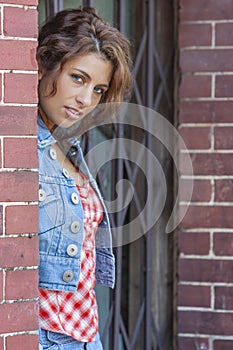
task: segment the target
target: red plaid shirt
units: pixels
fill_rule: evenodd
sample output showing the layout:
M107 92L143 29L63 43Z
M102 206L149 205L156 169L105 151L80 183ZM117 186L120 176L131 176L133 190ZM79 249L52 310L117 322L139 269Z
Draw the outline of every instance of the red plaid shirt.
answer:
M95 234L98 226L102 219L103 214L101 202L89 182L88 178L85 178L85 182L83 186L76 186L80 196L84 212L84 234L83 247L81 255L81 271L77 290L75 293L69 292L64 292L41 289L39 290L40 294L39 301L40 309L39 316L39 324L41 328L52 331L66 334L71 336L77 340L83 342L89 342L94 341L98 330L98 314L96 298L94 288L96 282L95 275L95 266L96 262L95 249Z

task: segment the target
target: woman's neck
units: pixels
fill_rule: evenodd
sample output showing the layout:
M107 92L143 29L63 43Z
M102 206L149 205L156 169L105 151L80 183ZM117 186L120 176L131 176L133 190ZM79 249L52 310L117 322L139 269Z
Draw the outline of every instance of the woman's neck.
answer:
M38 112L38 113L40 117L43 121L46 126L51 133L56 127L56 126L47 116L41 108L39 105Z

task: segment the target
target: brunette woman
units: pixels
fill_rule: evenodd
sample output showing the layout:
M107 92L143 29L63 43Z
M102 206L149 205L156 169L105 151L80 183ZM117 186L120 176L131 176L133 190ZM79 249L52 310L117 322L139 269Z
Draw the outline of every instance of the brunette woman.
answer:
M39 189L40 227L39 305L40 349L66 350L91 349L96 350L103 349L98 332L98 311L94 289L96 282L114 288L114 258L111 245L111 233L106 208L96 182L85 163L79 140L73 137L64 143L54 136L57 129L68 130L85 119L99 103L122 102L131 85L129 42L119 31L100 18L92 8L73 9L60 12L43 26L40 33L37 55L39 70L39 97L38 144L40 185Z

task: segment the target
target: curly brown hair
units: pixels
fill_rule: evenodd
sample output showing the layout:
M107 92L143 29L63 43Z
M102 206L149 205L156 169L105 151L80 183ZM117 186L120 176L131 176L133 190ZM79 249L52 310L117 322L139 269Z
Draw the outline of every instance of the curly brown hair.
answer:
M131 65L130 44L127 38L115 28L98 16L94 8L88 7L83 7L78 9L66 10L59 12L53 17L48 20L41 29L39 34L37 54L37 59L40 71L46 74L50 74L57 71L53 84L52 96L56 93L56 84L60 73L65 63L69 60L78 56L93 53L99 54L105 59L111 62L113 66L113 72L108 91L102 97L101 102L121 102L130 91L132 84Z

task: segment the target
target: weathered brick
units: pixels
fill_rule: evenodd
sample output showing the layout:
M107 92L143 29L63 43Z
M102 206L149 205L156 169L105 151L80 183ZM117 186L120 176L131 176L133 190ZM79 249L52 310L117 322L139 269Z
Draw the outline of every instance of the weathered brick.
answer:
M190 254L205 255L209 254L210 246L210 236L208 232L185 232L187 233L182 232L178 232L178 249L180 253L186 254Z
M216 339L218 340L214 340L213 345L214 343L214 350L232 350L233 348L233 340L220 340Z
M0 274L0 303L3 299L3 285L4 287L3 280L3 272L1 269ZM1 350L1 346L0 348Z
M37 70L37 65L35 55L36 57L36 49L37 43L33 41L29 41L7 40L0 40L0 69L9 69L32 70Z
M38 329L38 307L37 302L33 301L29 302L21 302L9 303L0 305L0 309L1 319L5 321L1 323L1 332L4 333L30 331Z
M179 92L179 97L182 98L188 98L207 97L211 97L211 76L205 75L184 75L182 78L180 87Z
M233 2L229 0L220 1L216 0L179 0L180 14L179 36L181 79L178 123L183 124L193 123L192 127L185 126L183 138L189 150L198 150L190 153L195 175L208 177L209 185L209 191L202 194L206 189L203 183L195 189L191 200L199 196L208 202L231 202L228 204L214 203L214 205L190 205L180 225L180 229L188 229L189 232L179 232L178 237L178 248L180 253L178 277L184 283L179 286L178 297L178 306L188 307L187 312L181 310L178 317L178 333L189 333L189 337L182 336L178 338L178 350L185 350L208 349L227 350L233 348L233 340L214 339L213 346L211 338L216 337L232 336L233 320L233 288L223 285L233 282L233 262L226 258L232 256L233 240L233 233L224 231L233 228L232 220L233 208L231 204L233 200L233 179L215 180L213 176L223 176L227 177L233 175L232 155L229 151L233 150L232 127L215 126L213 138L216 152L206 153L198 151L210 148L210 134L204 133L211 125L219 123L232 123L233 98L233 62L232 57L233 23L226 23L227 19L233 20ZM199 285L199 283L222 283L221 287L216 285L214 291L216 312L192 310L190 308L208 308L212 306L210 298L210 286ZM190 175L190 166L187 155L181 153L179 170L181 175ZM195 77L202 77L203 73L207 73L206 78L211 78L211 73L216 74L215 97L211 100L211 81L199 81ZM210 252L210 232L193 232L218 229L223 232L213 232L213 258L197 257L206 254ZM224 20L225 23L215 23L215 48L211 47L213 24L212 20ZM178 199L183 200L191 180L187 180L182 186L182 196ZM203 136L197 132L201 130L199 122L210 126L203 125ZM192 259L185 258L184 254L193 255ZM180 206L180 212L184 211L186 207ZM210 178L215 181L215 189ZM195 281L195 286L187 284ZM217 150L228 150L221 153ZM226 72L230 74L220 74Z
M2 153L2 140L0 140L0 168L4 167L3 166Z
M232 97L233 95L233 75L221 75L223 76L217 75L216 78L216 89L215 93L216 97Z
M15 171L11 172L0 172L0 201L4 202L21 201L38 201L38 173L29 171Z
M11 206L7 206L5 210L5 218L6 234L12 234L33 233L37 233L38 231L38 224L37 226L38 218L38 207L35 205L15 205Z
M3 233L3 208L4 207L0 206L0 235L4 234Z
M7 350L31 350L38 349L38 344L39 340L38 335L34 334L25 334L21 335L7 336L6 341Z
M214 233L213 246L213 250L215 255L220 256L232 256L233 242L233 233L227 232L229 233L223 232L216 232Z
M9 7L5 6L4 9L4 35L7 36L23 37L32 38L36 38L38 30L37 29L37 22L38 14L36 10L34 9L25 8Z
M5 238L0 238L0 265L2 268L34 266L38 265L39 261L38 256L38 237L34 236L31 238L27 237Z
M233 228L233 223L232 219L233 211L233 206L203 206L205 205L194 206L190 205L185 216L183 218L181 224L180 224L182 228L190 228L188 229L197 228Z
M181 23L179 27L179 47L181 48L195 46L209 46L211 45L212 37L212 28L210 24L199 24Z
M0 3L8 4L21 5L30 5L34 6L32 5L37 6L38 4L38 0L0 0Z
M231 154L213 153L190 153L193 169L193 173L196 175L233 175L233 167L232 156ZM188 175L190 171L189 166L187 162L187 155L183 154L180 157L180 170L182 174L186 174Z
M2 100L2 74L0 74L0 103ZM1 15L1 11L0 13Z
M197 286L179 285L178 288L178 306L202 307L206 308L210 307L211 299L211 294L210 287L206 286Z
M181 201L185 201L200 202L205 201L203 202L208 202L211 200L212 188L210 180L201 180L185 179L181 179L180 182L180 187L179 200ZM191 186L193 186L193 189L191 198L189 197Z
M200 50L185 50L180 53L180 65L183 72L211 72L222 71L220 72L229 71L233 71L233 62L232 58L233 54L233 49L204 49Z
M191 180L192 179L193 179L194 172L193 165L193 159L191 157L190 153L186 153L188 152L184 153L181 153L179 156L179 163L180 175L189 175ZM188 190L191 191L191 190L192 189Z
M210 127L181 127L179 130L180 135L184 141L185 145L188 149L209 149L211 146L211 131Z
M26 136L33 135L37 135L37 126L36 122L37 108L35 107L1 106L0 109L0 135L21 135Z
M178 349L181 350L197 350L201 349L205 350L209 349L208 344L208 339L203 338L199 338L195 335L194 337L178 337Z
M215 309L230 310L232 310L233 308L233 287L228 287L218 286L214 288L215 294Z
M227 123L232 122L233 101L181 101L179 104L179 117L180 123Z
M37 298L38 296L38 271L36 270L17 270L15 271L7 271L6 276L6 300L28 299Z
M2 12L2 8L0 8L0 35L2 35L2 26L1 22Z
M233 317L232 313L218 313L214 312L192 311L180 311L178 314L178 329L180 333L208 334L215 335L232 335ZM220 350L225 350L225 348Z
M210 1L202 0L195 1L191 0L180 0L180 20L183 21L207 20L219 20L224 19L222 20L232 19L233 17L232 12L233 14L233 4L231 0L222 0L221 2L217 0L208 0Z
M216 23L216 27L215 29L216 35L215 33L216 39L216 45L223 46L232 46L233 40L233 23Z
M215 127L214 130L214 145L215 149L233 149L233 127L229 127Z
M38 6L38 0L0 0L0 104L0 135L10 137L0 139L0 165L1 169L0 176L0 202L21 202L36 201L38 197L38 173L31 171L13 171L5 172L3 168L7 165L13 168L13 164L24 169L28 166L30 170L38 166L37 160L36 139L24 139L25 136L37 136L36 113L37 107L22 107L21 104L37 104L37 65L36 61L37 33L37 8L28 8L29 5ZM14 208L6 209L0 204L0 316L0 349L10 350L21 349L29 350L38 348L38 336L28 334L31 330L35 334L38 328L38 301L20 301L13 303L3 302L3 299L14 300L25 298L36 298L38 294L37 271L26 269L30 266L39 265L38 246L38 237L4 237L7 231L15 234L37 232L38 220L38 211L35 205L27 211L27 206L19 206L14 204ZM8 36L30 38L25 40L14 40L6 37ZM5 106L4 103L16 103L20 106ZM25 333L18 336L13 336L9 334L19 332ZM23 267L23 270L14 271L14 267ZM24 136L20 139L10 138L17 135ZM10 70L19 70L14 75ZM26 71L20 74L20 70ZM34 70L35 74L29 73ZM7 336L3 337L5 332Z
M222 180L215 180L215 201L218 202L233 202L233 180L231 179L224 179Z
M215 283L219 282L224 283L233 283L233 261L227 260L202 259L184 259L180 258L179 263L179 281L202 282L211 282Z
M38 168L37 149L37 138L4 138L4 168Z
M5 87L4 102L9 103L37 103L37 86L38 82L37 79L37 75L33 74L23 74L11 73L7 73L6 75L5 73L4 85Z

